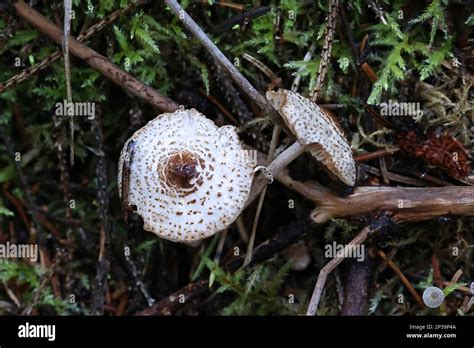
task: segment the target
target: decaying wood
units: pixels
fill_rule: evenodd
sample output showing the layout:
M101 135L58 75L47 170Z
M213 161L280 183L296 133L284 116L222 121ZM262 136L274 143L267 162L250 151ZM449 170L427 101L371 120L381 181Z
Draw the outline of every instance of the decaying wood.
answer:
M359 187L355 189L354 193L346 197L340 197L326 188L314 182L300 182L293 180L286 170L275 176L277 180L289 188L299 193L316 204L316 208L311 212L311 218L317 223L323 223L333 218L364 215L384 209L396 212L394 217L397 222L425 221L443 215L459 215L470 216L474 215L474 187L468 186L455 186L423 188L389 187L380 186L376 187Z
M179 106L175 102L168 98L161 95L152 88L144 84L109 61L106 57L101 55L71 36L69 36L69 48L71 53L82 59L93 68L97 70L106 76L118 85L124 88L131 94L144 100L162 111L169 112L175 111ZM14 3L17 14L41 32L54 41L60 46L62 43L62 30L55 25L45 17L22 1Z

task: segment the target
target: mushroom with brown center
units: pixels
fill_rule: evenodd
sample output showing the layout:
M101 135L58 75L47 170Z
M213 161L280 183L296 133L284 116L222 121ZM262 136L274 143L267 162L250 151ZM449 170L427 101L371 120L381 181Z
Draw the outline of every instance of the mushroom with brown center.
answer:
M287 125L297 138L299 144L309 151L312 156L335 176L347 185L352 186L355 184L356 173L355 164L352 154L351 148L340 126L327 111L321 108L316 104L295 92L287 90L281 89L277 91L267 91L266 96L275 109L279 112Z
M143 218L145 230L152 232L163 238L180 242L196 241L210 236L231 224L241 212L249 195L255 164L253 158L242 147L234 127L230 126L217 127L213 122L193 108L160 115L138 130L127 141L122 150L119 162L118 187L125 212L134 211Z

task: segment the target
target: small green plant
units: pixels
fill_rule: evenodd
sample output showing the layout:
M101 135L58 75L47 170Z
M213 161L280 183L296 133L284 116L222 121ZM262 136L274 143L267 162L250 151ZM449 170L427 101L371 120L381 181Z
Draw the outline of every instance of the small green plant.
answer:
M206 259L206 265L211 272L210 277L210 287L216 282L220 285L215 292L220 293L229 291L234 293L236 297L232 303L222 310L222 314L227 315L260 315L283 314L297 314L297 310L298 306L290 305L287 297L282 296L280 293L282 285L289 271L291 264L287 263L278 269L273 264L268 262L249 269L242 269L232 274L224 271L219 266L209 259Z
M0 283L4 284L13 281L18 287L22 287L21 295L18 299L21 304L24 305L29 303L33 300L34 290L40 286L41 280L43 273L39 266L34 266L17 261L7 260L0 260ZM78 311L77 305L74 303L70 303L66 300L60 299L54 296L50 286L45 286L41 291L39 298L36 302L36 306L48 306L53 309L56 314L60 315L69 314Z

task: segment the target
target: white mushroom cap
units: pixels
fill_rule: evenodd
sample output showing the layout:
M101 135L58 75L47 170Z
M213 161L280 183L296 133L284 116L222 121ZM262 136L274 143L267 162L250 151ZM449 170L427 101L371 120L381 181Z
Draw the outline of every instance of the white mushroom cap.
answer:
M210 120L194 109L161 114L133 134L123 147L119 162L118 184L120 195L126 209L133 209L143 218L145 230L152 232L165 239L182 242L194 241L208 237L230 225L238 216L244 207L250 191L255 163L249 153L242 148L234 126L224 126L219 128Z
M425 289L422 296L423 300L423 301L427 307L432 308L438 308L443 302L445 297L442 289L432 286Z
M352 186L355 184L356 173L355 164L352 154L351 148L339 124L333 119L329 113L308 99L297 93L287 90L281 89L277 91L267 91L266 96L275 109L279 111L287 125L297 138L300 143L305 146L310 153L314 157L332 173L347 185Z

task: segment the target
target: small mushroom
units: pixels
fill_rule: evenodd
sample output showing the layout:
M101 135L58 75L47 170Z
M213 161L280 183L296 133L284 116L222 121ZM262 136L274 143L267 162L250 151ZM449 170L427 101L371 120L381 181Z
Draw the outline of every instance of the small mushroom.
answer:
M288 90L280 89L277 91L267 91L266 96L275 109L278 110L287 125L297 138L298 142L308 150L314 158L338 178L347 185L352 186L355 184L356 172L355 163L353 159L351 148L340 126L330 113L303 96Z
M427 307L432 308L438 308L443 302L445 297L444 296L443 290L437 287L432 286L425 289L422 296L423 301Z
M213 122L194 109L186 110L181 109L173 113L165 113L155 118L133 134L124 145L120 156L118 179L119 192L125 211L134 211L143 218L144 224L143 228L163 238L179 242L191 242L206 238L224 229L234 221L243 209L249 194L253 177L254 159L242 148L234 126L217 127Z
M302 241L291 245L284 250L283 250L282 254L285 259L291 262L291 269L295 271L304 271L309 265L311 261L311 257L307 245Z

